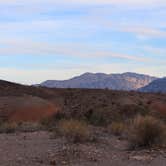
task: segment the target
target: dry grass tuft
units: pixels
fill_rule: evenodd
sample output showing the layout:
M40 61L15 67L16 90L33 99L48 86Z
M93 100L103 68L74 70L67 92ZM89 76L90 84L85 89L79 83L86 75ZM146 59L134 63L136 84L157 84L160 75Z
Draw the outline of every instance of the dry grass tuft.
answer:
M0 127L0 133L8 133L23 132L33 132L41 130L43 130L43 128L39 123L25 122L16 123L14 122L5 122L1 124Z
M82 142L90 140L90 131L88 126L85 122L77 120L71 119L69 120L62 120L59 122L58 129L61 135L63 135L68 141L73 143Z
M138 116L138 117L131 121L130 126L128 132L128 136L131 147L131 148L146 147L151 147L155 145L161 145L164 143L165 139L165 129L166 129L165 125L162 121L150 116L142 117L143 116Z

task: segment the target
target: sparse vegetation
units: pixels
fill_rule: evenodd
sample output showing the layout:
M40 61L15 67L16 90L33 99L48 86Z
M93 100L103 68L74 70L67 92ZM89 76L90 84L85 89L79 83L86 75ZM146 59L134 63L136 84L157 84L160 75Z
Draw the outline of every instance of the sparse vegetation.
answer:
M0 133L14 133L15 132L17 128L17 124L15 123L6 123L6 122L0 125Z
M25 122L13 123L15 122L5 122L1 124L0 127L0 133L5 133L9 134L7 133L23 132L33 132L38 131L43 129L43 128L39 123Z
M165 129L166 129L164 124L159 120L153 117L149 116L141 117L143 116L138 116L133 120L131 121L130 126L128 132L129 140L131 147L131 148L146 147L150 147L156 145L161 145L164 143L165 139Z
M123 134L125 132L126 128L126 124L122 122L113 122L109 127L108 131L109 129L111 132L112 133L118 136Z
M57 129L57 124L60 123L58 122L66 118L65 114L62 112L58 112L57 114L51 117L49 117L45 118L40 121L41 127L42 125L44 129L50 131L55 131L56 127Z
M33 132L38 131L43 129L43 126L42 126L38 123L26 122L22 122L24 123L19 123L17 126L17 131L24 132Z
M90 131L88 126L85 122L72 119L68 120L62 120L59 122L58 129L61 135L65 137L69 142L77 143L78 142L82 142L90 140Z
M105 126L109 124L111 119L110 118L109 111L105 109L104 109L100 108L102 109L97 109L93 111L89 112L88 116L87 117L87 121L91 124L97 126Z
M50 118L45 118L40 121L40 123L43 128L48 131L52 131L55 130L56 125L57 121L58 120L56 120L52 117Z
M128 104L124 105L121 109L121 110L120 114L121 118L125 119L137 117L135 116L139 115L144 115L142 116L148 115L149 111L149 109L142 105L141 106L136 104Z
M0 104L0 133L5 133L0 135L1 145L0 143L1 153L1 160L2 165L11 165L11 161L13 165L28 163L28 165L40 165L44 164L57 165L84 165L102 165L102 163L109 165L126 165L143 164L156 165L156 161L160 163L165 163L165 147L154 147L157 145L164 145L165 137L165 128L166 118L165 109L166 95L160 96L154 94L131 92L106 90L72 89L58 89L44 88L36 87L37 90L28 88L25 92L24 86L21 90L17 88L12 91L7 88L3 93L1 92L2 98ZM40 116L40 111L35 113L35 117L39 115L41 118L34 118L34 110L28 109L31 104L27 95L37 96L42 99L51 104L51 108L55 108L55 113L52 115L52 109L47 111L47 105L40 104L39 109L43 108L44 116ZM21 110L11 111L13 105L16 101L16 106L21 103L15 96L19 96L26 103L28 100L29 106L25 106L29 119ZM135 149L129 149L134 151L129 152L128 145ZM18 123L10 123L11 119ZM33 100L35 105L39 100ZM29 158L25 157L25 150ZM148 149L154 146L152 151ZM9 154L10 160L6 155ZM13 134L5 134L7 133L15 133ZM16 111L16 116L13 116ZM45 108L47 113L45 115ZM147 148L146 150L140 148ZM16 159L16 153L18 157Z

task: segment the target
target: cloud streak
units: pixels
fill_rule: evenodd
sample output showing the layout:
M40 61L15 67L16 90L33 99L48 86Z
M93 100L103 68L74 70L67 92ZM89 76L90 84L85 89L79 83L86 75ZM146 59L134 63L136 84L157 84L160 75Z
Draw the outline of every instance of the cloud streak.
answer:
M108 57L124 59L132 61L144 62L148 62L151 61L151 60L145 57L130 55L119 53L118 53L111 51L104 51L99 49L95 49L85 44L79 44L75 43L71 44L72 43L60 44L54 44L41 42L37 42L20 40L9 40L3 41L5 40L0 40L0 43L3 43L4 47L1 47L0 50L0 55L38 55L36 56L45 55L55 55L73 56L77 57L94 58L103 58ZM84 51L87 50L89 51Z
M123 26L125 27L120 28L120 31L131 33L136 34L136 36L146 37L153 38L166 38L166 31L163 31L158 29L143 27L133 27L135 26L131 27L127 27Z

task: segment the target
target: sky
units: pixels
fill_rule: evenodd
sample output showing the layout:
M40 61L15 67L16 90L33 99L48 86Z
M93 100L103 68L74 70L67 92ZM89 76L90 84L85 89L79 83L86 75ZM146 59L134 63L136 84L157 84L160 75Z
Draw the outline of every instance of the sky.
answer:
M166 0L69 0L11 0L0 0L0 79L27 84L32 84L39 83L46 80L62 80L67 79L85 72L115 73L132 72L147 74L154 76L162 77L166 76Z

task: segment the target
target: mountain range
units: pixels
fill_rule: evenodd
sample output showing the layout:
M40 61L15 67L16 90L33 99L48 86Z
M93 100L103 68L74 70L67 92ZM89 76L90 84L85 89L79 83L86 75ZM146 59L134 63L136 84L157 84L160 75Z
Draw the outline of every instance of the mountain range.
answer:
M156 93L157 92L166 93L166 77L160 79L158 79L151 82L151 83L144 87L139 90L142 92L155 92Z
M134 73L127 72L127 73L118 74L114 74L94 73L85 73L79 76L72 78L68 80L61 81L55 80L48 80L38 85L40 86L52 88L79 88L98 89L106 89L106 88L114 90L128 90L126 91L132 90L136 90L146 86L155 80L159 79L158 78L147 75Z

